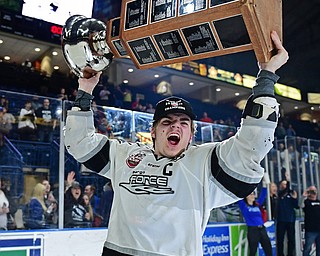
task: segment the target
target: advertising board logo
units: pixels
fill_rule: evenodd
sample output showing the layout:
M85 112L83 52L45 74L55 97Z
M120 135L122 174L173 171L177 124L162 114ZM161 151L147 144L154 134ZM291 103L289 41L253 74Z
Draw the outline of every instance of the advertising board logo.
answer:
M9 236L5 236L1 237L0 242L0 256L11 255L25 255L40 256L44 256L44 236L43 234L39 234L35 235L34 234L30 235L19 234L19 236L17 235Z
M210 227L209 225L206 229L202 238L203 242L203 255L206 256L211 256L215 255L228 256L230 255L230 239L229 228L226 224L226 226Z

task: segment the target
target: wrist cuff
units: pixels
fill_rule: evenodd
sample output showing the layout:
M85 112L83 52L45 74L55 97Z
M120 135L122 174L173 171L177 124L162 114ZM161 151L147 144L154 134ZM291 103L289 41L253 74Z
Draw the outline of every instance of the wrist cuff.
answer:
M94 97L94 96L84 91L80 90L78 90L76 98L74 103L74 107L78 107L83 111L89 111L91 108L91 103Z
M254 96L265 95L270 95L274 96L274 84L278 81L279 77L279 76L269 71L265 70L260 70L257 76L256 83L256 85L252 88Z

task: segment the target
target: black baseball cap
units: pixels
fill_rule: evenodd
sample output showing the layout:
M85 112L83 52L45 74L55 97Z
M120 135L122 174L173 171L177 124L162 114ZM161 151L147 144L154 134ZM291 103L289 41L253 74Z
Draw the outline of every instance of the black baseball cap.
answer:
M156 106L155 111L153 118L154 121L157 121L162 118L168 115L168 114L177 113L182 113L188 115L193 121L196 117L196 116L193 112L193 110L191 104L187 101L183 99L178 97L173 96L164 99L158 102Z

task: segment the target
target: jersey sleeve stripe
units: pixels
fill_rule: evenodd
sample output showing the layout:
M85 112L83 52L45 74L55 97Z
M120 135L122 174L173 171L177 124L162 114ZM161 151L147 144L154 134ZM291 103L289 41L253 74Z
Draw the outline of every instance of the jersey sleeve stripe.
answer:
M84 162L83 161L84 166L93 171L97 173L98 173L103 170L108 163L110 159L109 160L110 143L108 140L105 145L92 157L88 160Z
M211 172L213 176L224 188L232 193L239 198L243 198L250 194L257 187L258 183L247 183L236 179L227 174L219 164L218 158L217 156L216 149L214 149L211 156Z

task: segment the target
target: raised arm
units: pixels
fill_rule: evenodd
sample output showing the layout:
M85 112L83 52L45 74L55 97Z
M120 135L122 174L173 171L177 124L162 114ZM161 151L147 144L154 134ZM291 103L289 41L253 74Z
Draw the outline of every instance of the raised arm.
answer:
M279 105L274 96L274 85L277 81L279 77L274 72L287 62L288 58L288 53L283 47L276 32L272 31L271 37L278 52L271 58L269 62L259 64L260 68L252 94L247 101L246 107L243 112L241 126L236 135L218 145L212 155L212 175L224 188L233 193L233 195L239 198L244 198L253 191L260 182L264 174L264 170L259 164L273 146L274 134L278 119L279 113Z
M100 72L90 78L79 78L78 82L79 84L78 92L73 107L68 113L65 130L65 145L69 153L78 161L84 164L88 169L96 172L100 172L106 166L109 161L109 147L108 138L104 135L95 133L95 130L93 118L93 114L91 108L91 103L93 99L92 93L100 78L101 72Z

